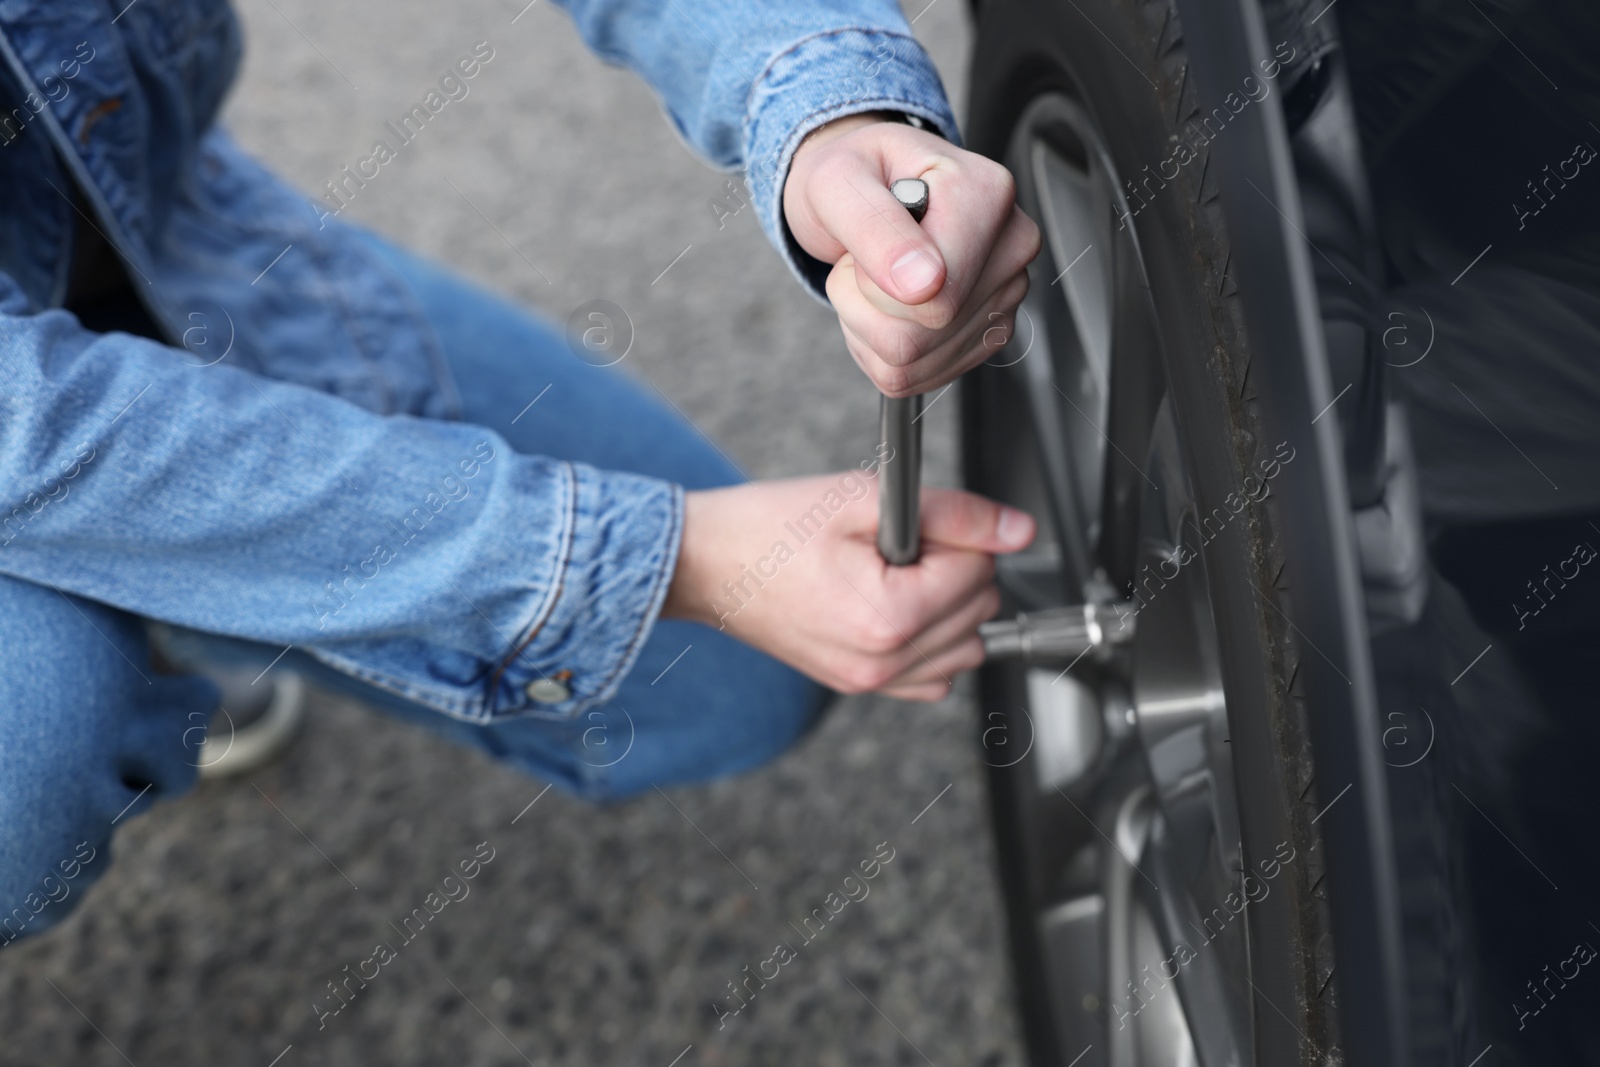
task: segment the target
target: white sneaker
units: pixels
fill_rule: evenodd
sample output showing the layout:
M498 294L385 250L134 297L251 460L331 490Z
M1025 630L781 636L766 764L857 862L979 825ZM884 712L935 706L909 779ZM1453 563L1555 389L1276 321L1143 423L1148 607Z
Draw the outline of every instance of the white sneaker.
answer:
M223 690L195 762L203 780L214 780L253 772L278 758L294 739L305 716L304 682L299 675L291 671L274 668L261 677L235 671L202 671Z

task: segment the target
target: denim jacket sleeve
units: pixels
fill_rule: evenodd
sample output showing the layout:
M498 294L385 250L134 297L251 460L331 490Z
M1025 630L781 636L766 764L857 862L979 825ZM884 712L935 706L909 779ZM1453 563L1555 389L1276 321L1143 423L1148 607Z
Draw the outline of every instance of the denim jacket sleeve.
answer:
M799 249L782 218L782 186L796 149L808 133L833 119L866 111L893 110L919 116L952 143L959 143L956 123L933 63L913 36L895 0L794 0L785 4L748 0L559 0L570 12L587 44L601 57L635 70L656 90L677 129L697 152L719 167L746 169L746 180L760 225L801 282L822 301L828 267Z
M27 277L0 272L0 571L183 627L301 649L349 673L449 714L477 722L517 712L568 718L612 697L658 613L677 558L682 520L682 490L662 481L515 453L498 435L407 406L408 415L341 392L321 377L354 361L284 362L286 350L317 352L336 279L369 277L339 227L317 228L305 203L219 147L197 156L211 215L231 206L238 213L156 239L147 210L163 190L144 180L145 138L189 128L179 121L147 122L147 106L104 106L138 90L132 61L113 35L145 17L138 6L115 29L84 3L72 8L99 49L72 93L35 120L88 193L112 239L148 283L174 342L192 297L204 296L275 324L256 333L277 369L190 365L182 349L122 334L93 334L45 300ZM803 135L841 114L892 108L922 116L953 139L956 127L931 64L891 0L647 0L568 0L581 32L600 55L636 68L659 92L678 129L703 156L724 167L744 166L762 227L816 294L826 270L793 247L780 216L782 178ZM47 19L3 20L0 49L23 90L57 52ZM398 338L371 314L378 298L360 304L352 337ZM29 186L48 210L6 216L64 221L57 188ZM262 281L257 270L292 241L305 266L298 274L287 262ZM542 677L563 683L539 691L570 696L538 704L527 688ZM204 243L247 234L253 256ZM183 95L175 82L154 95L169 103ZM37 169L64 182L45 154Z
M560 681L572 696L532 707L536 714L566 719L614 693L659 609L676 560L681 526L681 489L663 481L517 453L497 434L467 423L371 412L336 396L223 365L199 367L185 361L186 352L126 334L92 334L62 310L36 312L6 275L0 278L0 571L180 626L303 650L341 669L453 716L476 722L531 709L526 687L541 677Z

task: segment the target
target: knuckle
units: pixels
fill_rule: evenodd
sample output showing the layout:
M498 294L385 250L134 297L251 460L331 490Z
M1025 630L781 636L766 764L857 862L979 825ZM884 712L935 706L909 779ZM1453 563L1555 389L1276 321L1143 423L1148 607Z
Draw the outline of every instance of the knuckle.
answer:
M832 688L845 695L857 695L866 693L871 691L859 678L855 672L848 670L844 670L832 681Z
M847 153L839 151L836 142L838 138L832 138L819 144L812 144L810 153L814 187L820 189L832 188L850 176L845 171L849 164Z
M990 323L981 334L979 348L985 357L1008 344L1014 334L1015 322L1013 311L991 312Z
M902 398L913 394L914 384L910 370L904 367L887 367L880 369L876 377L880 391L893 398Z
M975 572L982 582L993 583L996 573L996 566L994 557L986 553L979 553ZM987 589L998 598L998 590L991 584Z
M917 314L918 322L927 329L938 331L946 330L955 323L959 310L959 302L950 294L948 281L945 289L932 299L920 307Z
M844 294L845 274L846 269L835 263L832 267L824 280L824 291L835 308L839 307Z
M893 679L894 673L883 660L875 658L863 658L847 670L846 680L851 692L858 693L872 692L882 688Z
M906 620L893 617L898 613L891 612L890 617L880 618L873 632L875 650L882 653L891 653L899 651L906 644L905 635L907 628Z
M856 695L871 691L861 668L851 667L839 669L833 681L833 688L847 695Z
M1039 226L1030 216L1023 214L1024 225L1023 230L1025 240L1024 249L1027 254L1026 262L1031 262L1039 253L1042 249L1042 233Z
M1015 202L1015 180L1010 170L1000 163L986 159L982 171L983 179L987 185L989 193L995 202L1004 204L1007 209Z
M1031 288L1031 279L1027 271L1023 268L1007 286L1004 292L1004 301L1012 311L1019 306Z
M873 613L861 619L854 629L854 644L861 650L876 655L892 652L898 645L900 640L899 635L889 621Z
M898 368L907 367L920 356L919 347L909 328L897 322L892 322L879 328L875 334L872 342L874 350L886 364Z
M953 655L952 666L955 671L963 671L975 669L981 666L985 660L984 648L980 640L975 638L963 644Z
M990 596L999 597L994 582L995 568L992 558L986 554L974 552L970 569L961 575L959 591L952 595L953 606L962 607L969 604L982 602L986 606Z

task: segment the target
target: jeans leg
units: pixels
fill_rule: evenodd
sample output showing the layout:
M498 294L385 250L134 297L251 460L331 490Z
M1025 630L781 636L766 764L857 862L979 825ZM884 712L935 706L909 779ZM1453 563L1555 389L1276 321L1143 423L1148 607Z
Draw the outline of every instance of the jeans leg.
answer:
M108 866L112 831L157 801L189 791L197 776L198 744L217 699L216 686L200 677L158 675L152 668L142 625L135 618L108 607L0 574L0 946L58 923Z
M592 799L615 798L669 783L706 779L750 768L779 755L816 721L827 692L800 673L709 627L676 619L657 622L616 699L574 720L557 722L534 715L480 727L451 722L433 727ZM575 356L562 333L528 313L402 250L371 238L407 282L437 334L462 400L464 420L496 430L517 450L666 478L693 490L743 482L736 466L680 415L617 367L597 367ZM392 700L377 700L378 705L411 720L439 717Z
M595 366L575 356L559 328L425 260L373 238L379 249L409 285L437 336L461 399L463 420L498 431L519 452L553 457L670 480L692 490L737 484L746 480L736 466L684 418L626 371L627 359L613 366Z

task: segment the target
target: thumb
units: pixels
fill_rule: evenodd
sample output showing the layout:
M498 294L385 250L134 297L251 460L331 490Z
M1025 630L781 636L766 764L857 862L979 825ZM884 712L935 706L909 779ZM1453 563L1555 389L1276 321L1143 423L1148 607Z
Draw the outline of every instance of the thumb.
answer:
M873 167L865 159L853 158L832 176L838 184L835 192L817 205L817 216L824 229L854 258L856 267L891 298L903 304L922 304L938 293L946 280L946 263L936 243L889 190L881 166Z
M1036 521L1025 512L968 492L945 489L930 489L923 492L921 503L921 535L927 541L955 548L994 553L1004 553L1016 551L1028 545L1036 534Z

